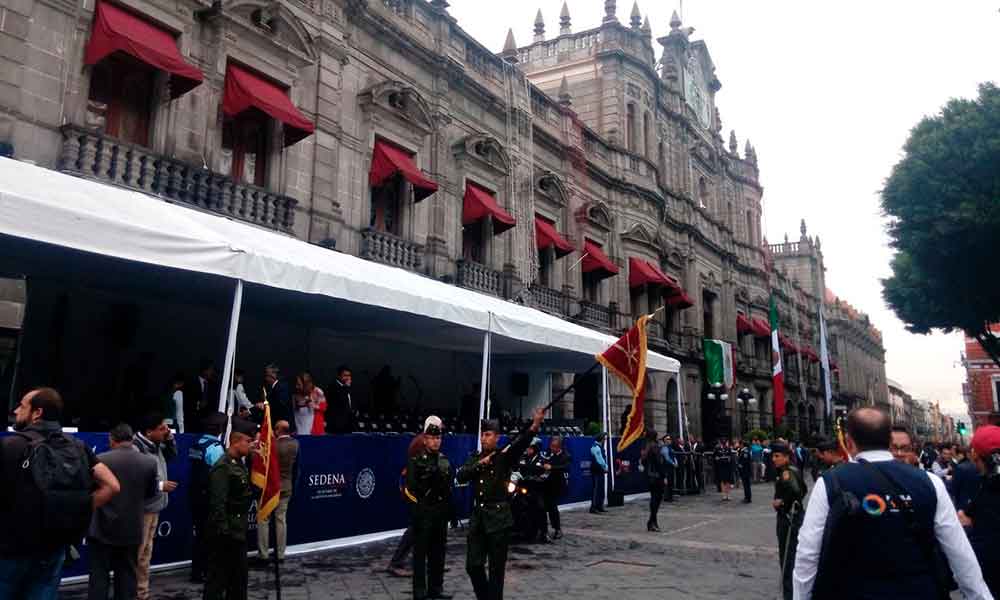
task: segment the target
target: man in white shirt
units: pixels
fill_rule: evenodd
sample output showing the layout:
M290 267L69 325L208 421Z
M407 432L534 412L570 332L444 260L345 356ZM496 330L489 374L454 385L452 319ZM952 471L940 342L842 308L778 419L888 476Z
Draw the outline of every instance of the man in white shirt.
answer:
M931 472L939 477L946 482L950 481L952 476L955 464L952 457L952 448L946 444L939 447L937 460L932 463Z
M964 597L973 600L992 600L981 570L942 480L894 459L890 452L891 422L886 414L874 408L861 408L851 412L848 418L846 446L854 460L828 472L815 484L800 533L793 577L795 599L864 597L938 600L943 594L933 555L935 542L942 552ZM824 532L832 501L839 518L824 547ZM841 498L854 496L855 510L841 510ZM821 550L825 551L823 563L819 561ZM829 497L828 486L835 491Z

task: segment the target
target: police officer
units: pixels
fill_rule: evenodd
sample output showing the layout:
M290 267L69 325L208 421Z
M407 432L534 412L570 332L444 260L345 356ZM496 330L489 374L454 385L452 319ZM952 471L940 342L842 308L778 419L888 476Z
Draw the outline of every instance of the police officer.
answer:
M534 437L529 447L518 463L517 471L521 474L523 484L527 492L526 498L527 510L527 522L524 533L528 542L537 540L541 543L549 543L550 540L545 532L546 526L546 518L544 504L544 487L548 477L548 472L545 468L543 459L541 455L542 441L539 437Z
M751 489L753 470L752 450L749 444L741 440L737 458L737 464L739 469L741 481L744 493L743 503L752 503L752 493Z
M775 493L772 505L777 514L777 534L779 546L779 558L781 567L782 585L784 600L792 600L793 595L792 576L799 531L803 520L803 507L802 502L806 494L806 486L799 469L791 464L791 450L784 444L776 443L771 445L772 460L775 468Z
M506 561L513 519L507 491L512 469L531 442L533 435L537 433L544 418L543 409L537 409L534 414L532 424L503 449L497 447L500 436L500 425L495 419L483 422L480 440L481 450L473 453L456 475L460 483L472 483L474 503L469 523L466 566L477 600L502 600ZM486 574L486 564L489 560L489 579Z
M256 425L240 419L234 419L225 456L214 465L209 476L209 512L206 529L208 536L208 569L203 600L245 600L247 596L248 573L246 535L251 496L249 477L244 461L251 451L251 445L256 434Z
M228 419L224 413L216 413L207 417L203 422L205 432L190 448L188 454L191 472L189 491L189 498L193 529L193 549L191 567L191 582L203 583L205 579L207 563L206 523L209 511L208 502L209 478L211 468L226 454L221 439L221 435Z
M413 568L413 596L415 600L435 598L448 599L454 596L443 592L444 565L452 484L450 463L445 455L440 452L442 430L440 426L429 419L423 434L424 450L409 459L407 469L407 490L414 500L412 512L412 522L414 541Z

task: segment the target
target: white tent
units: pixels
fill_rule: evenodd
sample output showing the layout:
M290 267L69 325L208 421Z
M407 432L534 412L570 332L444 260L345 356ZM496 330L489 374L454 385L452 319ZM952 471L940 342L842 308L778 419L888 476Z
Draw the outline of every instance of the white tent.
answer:
M614 342L614 338L530 308L402 270L330 250L284 235L216 215L182 207L140 193L90 181L9 159L0 159L0 234L32 240L111 257L225 277L276 288L321 295L353 303L421 316L449 325L448 336L463 329L494 334L492 352L506 350L510 354L543 354L560 364L584 367ZM647 368L656 371L678 373L679 361L650 351Z

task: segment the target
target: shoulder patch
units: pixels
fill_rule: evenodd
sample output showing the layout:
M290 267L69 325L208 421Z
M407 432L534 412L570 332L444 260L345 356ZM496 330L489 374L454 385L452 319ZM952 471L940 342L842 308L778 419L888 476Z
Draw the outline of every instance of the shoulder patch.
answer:
M791 473L789 470L785 470L782 474L782 480L787 481L791 479Z

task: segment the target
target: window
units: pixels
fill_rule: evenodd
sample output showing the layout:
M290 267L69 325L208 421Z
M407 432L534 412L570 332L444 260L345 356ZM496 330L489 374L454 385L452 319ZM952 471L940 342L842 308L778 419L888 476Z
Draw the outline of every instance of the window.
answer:
M406 187L405 181L400 176L393 176L384 182L381 186L372 188L372 196L369 227L377 231L400 235L400 199Z
M1000 412L1000 376L995 375L992 379L993 387L993 412Z
M548 288L552 288L553 282L553 268L555 260L555 249L552 247L539 250L539 282L541 286Z
M124 53L118 52L94 65L91 75L88 110L99 122L103 121L103 130L106 135L131 143L145 146L149 145L149 132L152 114L151 108L156 70Z
M653 139L650 114L647 111L644 115L644 125L643 129L644 139L644 151L646 158L651 159L652 157L652 145Z
M271 118L257 110L247 110L234 118L226 119L223 126L222 155L222 172L227 173L239 182L252 184L261 187L265 187L268 162Z
M487 220L483 220L464 225L462 230L463 256L465 260L482 264L485 262L485 249L483 229Z
M601 277L596 273L584 273L582 277L583 289L583 296L586 301L596 304L600 304L600 289Z
M630 288L630 299L631 313L634 318L638 318L639 315L646 313L645 302L649 285L642 285Z
M703 293L703 335L707 338L715 338L715 333L714 308L715 298L715 294L707 291Z
M626 145L628 150L635 153L637 150L637 142L636 138L637 132L637 123L636 108L634 103L627 103L626 128Z
M748 244L756 244L755 239L753 223L753 213L749 209L746 213L746 239Z
M708 208L708 188L707 183L704 177L700 177L698 181L698 197L699 205L703 208Z

